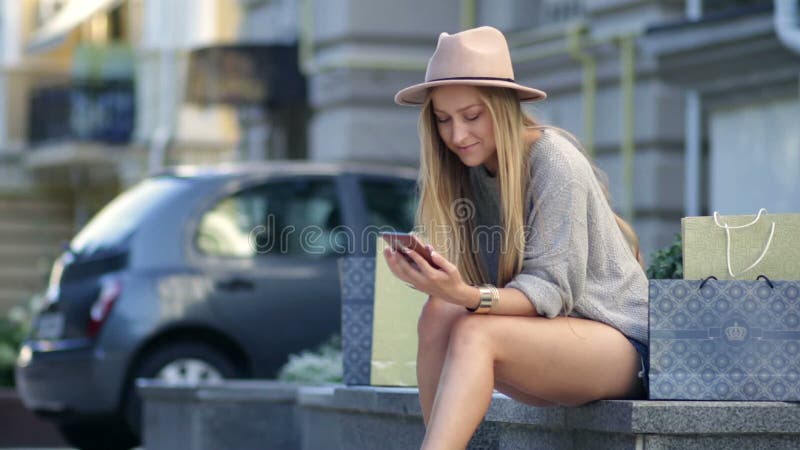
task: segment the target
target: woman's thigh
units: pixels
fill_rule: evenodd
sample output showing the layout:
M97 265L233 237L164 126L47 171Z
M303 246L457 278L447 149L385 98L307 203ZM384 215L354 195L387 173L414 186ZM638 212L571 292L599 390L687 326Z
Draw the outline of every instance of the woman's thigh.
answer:
M468 351L481 351L480 346L487 346L494 356L495 384L498 388L508 387L507 395L527 403L576 405L599 399L632 397L640 393L641 385L637 376L639 369L639 355L625 336L613 327L599 322L583 319L562 317L551 319L536 317L510 316L465 316L455 324L451 345L458 345L458 341L476 344Z
M558 404L541 399L507 384L500 382L495 379L495 384L494 389L519 402L534 406L545 407L558 406Z

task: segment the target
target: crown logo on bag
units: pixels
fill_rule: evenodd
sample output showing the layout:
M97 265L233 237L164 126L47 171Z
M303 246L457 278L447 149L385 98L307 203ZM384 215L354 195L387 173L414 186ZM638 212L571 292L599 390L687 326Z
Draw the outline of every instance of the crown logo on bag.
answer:
M738 322L734 322L734 326L726 327L724 331L726 338L730 341L744 341L747 336L748 331L747 328L739 325Z

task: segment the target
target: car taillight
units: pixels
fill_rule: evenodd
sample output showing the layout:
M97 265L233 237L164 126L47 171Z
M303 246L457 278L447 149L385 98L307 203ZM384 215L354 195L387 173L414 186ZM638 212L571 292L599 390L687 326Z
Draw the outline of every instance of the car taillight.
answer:
M90 310L90 315L87 332L89 337L95 337L99 332L103 324L108 317L115 302L121 293L122 287L121 280L114 278L109 278L102 281L100 293L97 299L93 304Z

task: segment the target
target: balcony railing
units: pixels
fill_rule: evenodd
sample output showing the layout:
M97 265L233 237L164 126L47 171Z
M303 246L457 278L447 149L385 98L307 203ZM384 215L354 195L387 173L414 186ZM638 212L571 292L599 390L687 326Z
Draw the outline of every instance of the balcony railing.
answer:
M729 13L742 10L754 8L762 6L767 7L772 5L772 0L704 0L702 4L703 15L706 16Z
M130 141L133 132L135 116L135 93L132 81L103 81L102 83L74 82L67 84L36 88L31 93L29 120L29 142L33 147L47 143L71 141L99 142L114 144L122 144Z

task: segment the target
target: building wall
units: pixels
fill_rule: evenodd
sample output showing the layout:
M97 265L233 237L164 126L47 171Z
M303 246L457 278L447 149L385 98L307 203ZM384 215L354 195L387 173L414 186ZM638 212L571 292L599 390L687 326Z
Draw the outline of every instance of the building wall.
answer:
M150 163L151 169L160 164L212 162L234 159L239 132L235 111L231 107L194 105L185 102L185 84L187 75L189 52L195 48L235 41L241 20L241 11L237 2L230 0L175 0L167 2L156 0L141 0L128 6L137 10L131 16L139 18L137 28L133 35L133 43L139 50L137 64L137 121L136 140L146 143L152 154L164 150L162 155L153 154Z
M459 0L434 1L416 0L402 2L357 0L310 1L303 20L310 20L313 31L309 38L313 47L312 54L305 62L310 85L311 105L314 113L310 128L310 158L317 160L343 159L393 161L409 166L418 162L418 145L416 135L416 109L395 107L392 99L395 92L406 85L420 81L439 31L459 29Z
M515 64L515 76L521 83L536 86L550 93L547 101L533 105L529 110L545 124L562 127L584 140L582 66L567 51L567 31L580 22L586 26L586 51L597 59L597 93L594 111L596 163L608 173L617 211L630 193L635 207L634 226L640 236L645 255L669 243L679 228L682 206L683 97L679 90L662 82L653 63L639 50L636 58L634 190L629 191L623 186L621 147L623 136L620 77L622 68L616 37L640 32L649 24L680 16L684 12L682 2L656 2L621 0L550 2L527 2L511 0L464 2L455 0L432 2L417 0L405 2L354 0L311 1L313 34L304 36L314 44L305 65L309 75L314 114L310 130L310 158L317 160L344 159L390 161L412 166L418 164L417 108L397 107L391 98L398 89L423 80L427 59L432 53L439 33L462 30L463 6L474 7L475 25L492 24L506 32Z
M800 129L797 125L800 120L800 103L796 95L772 101L714 110L710 114L710 163L709 198L710 208L723 214L753 214L762 207L773 213L788 213L800 211L800 183L797 178L800 165Z

